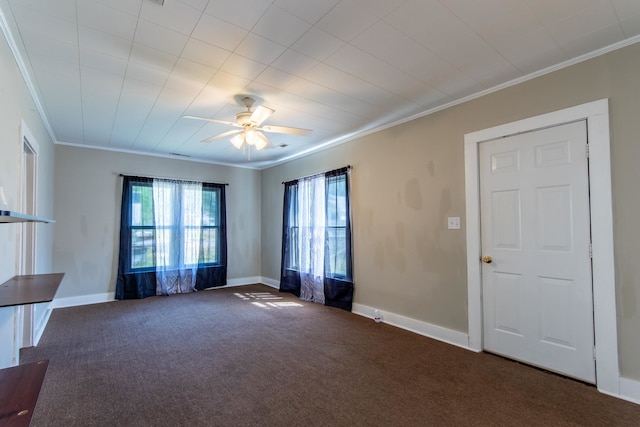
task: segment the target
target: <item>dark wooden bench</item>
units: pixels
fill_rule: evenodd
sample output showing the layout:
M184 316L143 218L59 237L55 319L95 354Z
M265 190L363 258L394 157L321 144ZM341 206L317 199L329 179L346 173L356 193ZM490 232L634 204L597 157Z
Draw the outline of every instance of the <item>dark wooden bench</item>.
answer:
M37 362L0 369L0 426L14 427L29 426L36 404L44 378L48 365L48 360L42 360Z

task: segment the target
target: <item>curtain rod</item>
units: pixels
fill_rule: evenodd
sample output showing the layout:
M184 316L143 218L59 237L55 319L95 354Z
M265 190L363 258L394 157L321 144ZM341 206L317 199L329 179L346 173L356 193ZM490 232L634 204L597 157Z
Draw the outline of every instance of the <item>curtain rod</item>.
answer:
M299 180L313 177L326 174L326 173L336 171L345 168L348 170L352 169L352 168L351 164L346 166L334 169L329 171L316 173L317 174L312 174L307 176L301 177L288 181L283 181L282 184L287 184L285 183Z
M121 177L129 176L156 179L172 180L177 181L190 181L197 182L196 180L180 178L171 177L153 176L141 176L137 174L123 173L122 173L117 174ZM230 185L228 183L219 183L226 186Z

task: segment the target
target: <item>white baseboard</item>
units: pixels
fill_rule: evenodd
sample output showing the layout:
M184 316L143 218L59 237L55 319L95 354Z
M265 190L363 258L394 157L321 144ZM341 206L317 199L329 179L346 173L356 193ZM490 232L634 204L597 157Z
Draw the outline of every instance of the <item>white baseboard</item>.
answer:
M263 283L261 281L262 278L259 276L256 276L252 277L246 277L242 278L230 279L227 280L227 284L225 286L217 287L218 288L232 287L241 286L259 283Z
M393 313L380 310L383 320L383 322L409 331L457 346L469 350L476 351L469 347L469 339L468 334L413 319ZM374 308L364 305L354 303L352 307L352 313L373 319L374 317ZM278 280L262 277L259 282L279 290L280 283Z
M104 293L69 297L57 298L53 299L52 308L61 308L85 305L115 301L115 293L110 292L108 293ZM259 276L227 280L227 286L218 288L230 287L234 287L260 283L277 288L279 287L279 282L271 279L264 278Z
M50 317L53 310L53 304L50 303L45 312L41 320L38 325L34 328L33 346L37 346L42 335L45 329Z
M421 335L451 344L468 350L472 350L469 346L469 336L465 333L453 330L389 312L378 310L383 322L409 331ZM359 315L373 319L375 308L364 305L353 303L352 312Z
M640 381L622 377L620 379L620 395L614 397L617 397L640 405Z
M109 302L115 300L115 294L110 292L108 293L94 294L69 297L57 298L53 299L52 308L61 308L100 303Z
M264 277L261 277L261 279L260 283L261 283L276 289L279 289L280 285L280 281L278 280L268 278Z
M279 281L278 281L260 276L254 276L256 277L251 277L232 279L227 280L227 285L213 288L210 289L218 289L225 288L242 286L256 284L263 284L274 288L279 289Z

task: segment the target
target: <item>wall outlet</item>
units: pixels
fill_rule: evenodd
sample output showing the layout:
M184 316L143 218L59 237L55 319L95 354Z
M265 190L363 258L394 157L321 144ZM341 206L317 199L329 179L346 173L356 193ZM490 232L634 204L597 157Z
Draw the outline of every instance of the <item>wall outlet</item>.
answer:
M448 229L459 229L461 228L460 223L460 217L448 217Z

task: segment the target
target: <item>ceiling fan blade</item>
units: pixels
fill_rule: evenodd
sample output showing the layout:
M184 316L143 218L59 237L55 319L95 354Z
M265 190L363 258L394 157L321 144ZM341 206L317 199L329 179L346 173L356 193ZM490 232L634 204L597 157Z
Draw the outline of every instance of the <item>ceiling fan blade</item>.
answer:
M258 106L254 111L249 119L252 124L258 126L264 122L273 112L275 111L267 107L262 106Z
M231 135L236 134L242 132L242 130L232 130L225 132L208 138L201 141L202 142L210 142L216 139L222 138Z
M202 117L187 115L183 115L182 118L186 118L191 119L200 120L223 124L236 127L242 127L242 126L234 122L220 120Z
M311 134L313 130L299 128L279 126L274 126L266 125L258 130L263 130L267 132L280 133L298 135L302 136Z

